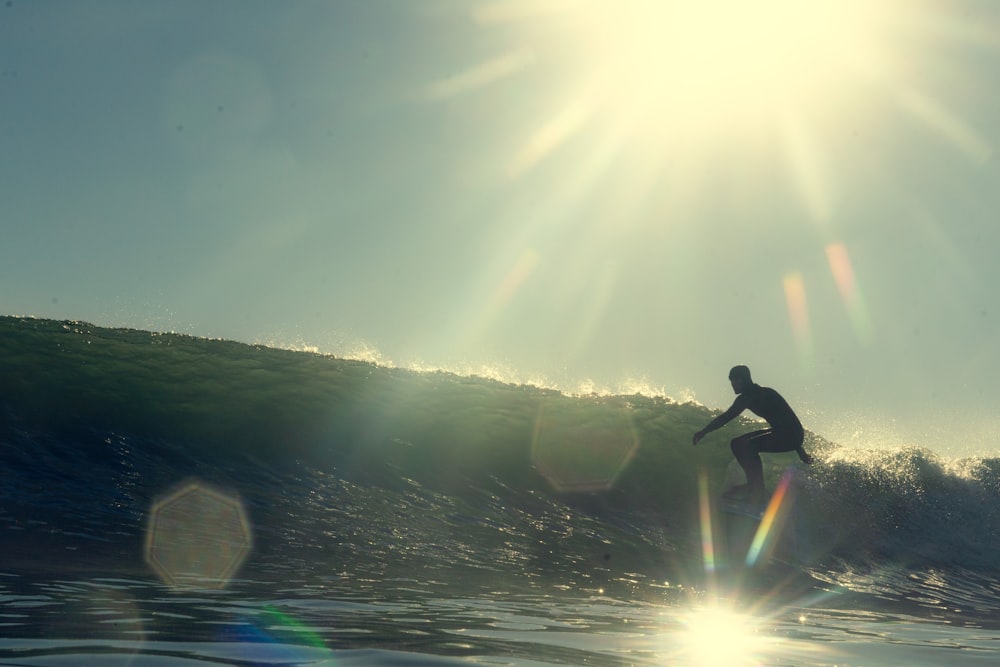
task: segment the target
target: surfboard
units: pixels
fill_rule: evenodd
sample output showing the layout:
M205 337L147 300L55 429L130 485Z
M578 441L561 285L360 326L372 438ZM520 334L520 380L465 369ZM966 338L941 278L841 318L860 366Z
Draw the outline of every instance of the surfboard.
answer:
M720 508L724 513L739 515L758 520L762 519L765 508L764 506L755 504L742 500L727 498L723 496L720 501Z
M752 502L746 496L746 484L738 483L742 474L732 461L727 472L727 477L723 492L719 502L720 509L725 513L744 516L758 520L762 518L766 505Z

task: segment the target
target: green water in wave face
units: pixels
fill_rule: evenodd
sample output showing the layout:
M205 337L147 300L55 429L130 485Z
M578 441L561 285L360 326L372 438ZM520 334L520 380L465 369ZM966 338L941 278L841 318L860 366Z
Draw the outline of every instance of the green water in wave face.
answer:
M12 389L4 397L22 420L50 429L83 425L141 436L193 442L205 447L272 456L306 457L336 463L358 458L392 460L425 480L500 475L522 480L539 474L557 491L597 492L616 487L654 498L664 506L696 502L695 471L706 467L719 482L731 457L725 446L689 448L690 435L709 413L702 407L647 396L571 397L549 390L439 372L422 373L317 355L179 335L103 328L83 323L1 317L0 326L0 374ZM721 434L739 432L739 425Z
M691 436L711 414L702 407L650 396L569 396L549 390L439 372L421 373L318 355L180 335L96 327L85 323L1 317L0 322L0 375L6 387L2 397L15 432L37 432L50 440L64 430L100 432L124 452L119 459L128 462L149 453L152 442L170 443L161 461L148 460L131 474L158 483L147 495L162 493L185 479L157 479L179 461L190 461L189 469L252 460L265 469L300 460L318 470L392 486L405 479L446 495L464 496L497 482L522 496L529 491L547 500L592 505L670 527L670 543L699 542L699 478L707 479L707 497L714 500L725 486L732 459L727 440L755 426L747 421L723 429L697 449L690 446ZM795 506L800 528L817 557L920 558L915 564L947 564L954 555L992 554L996 537L954 519L992 511L998 486L996 462L974 461L961 465L918 451L860 453L834 447L810 434L809 448L821 461L795 478ZM768 485L774 489L795 455L766 456ZM78 452L52 451L52 466L91 460ZM100 442L78 446L110 450ZM80 467L58 473L79 477ZM977 568L990 563L955 562Z

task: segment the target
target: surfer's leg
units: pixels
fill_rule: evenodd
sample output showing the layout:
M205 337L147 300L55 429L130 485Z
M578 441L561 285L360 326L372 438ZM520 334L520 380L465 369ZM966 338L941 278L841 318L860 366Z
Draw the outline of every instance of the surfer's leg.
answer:
M757 451L767 453L781 453L801 450L803 438L801 434L788 433L779 431L768 430L765 437L761 437L755 440Z
M812 464L813 458L803 449L803 432L792 432L772 431L772 435L768 438L759 440L757 449L758 453L762 452L771 453L782 453L795 451L803 463Z
M763 482L762 462L759 455L762 448L767 446L772 434L770 428L745 434L733 439L731 443L731 449L737 461L743 469L747 480L747 485L751 499L762 501L766 495Z

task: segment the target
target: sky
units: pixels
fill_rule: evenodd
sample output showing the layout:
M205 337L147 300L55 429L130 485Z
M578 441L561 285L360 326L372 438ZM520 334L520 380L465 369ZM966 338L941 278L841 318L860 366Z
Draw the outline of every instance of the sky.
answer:
M83 320L98 325L166 331L367 358L387 365L472 373L577 392L658 393L723 409L734 399L726 375L734 364L749 364L757 382L780 390L811 431L841 444L863 447L919 446L950 456L1000 453L994 385L1000 376L1000 262L1000 169L1000 4L986 0L780 0L734 1L608 0L111 1L0 0L0 314Z

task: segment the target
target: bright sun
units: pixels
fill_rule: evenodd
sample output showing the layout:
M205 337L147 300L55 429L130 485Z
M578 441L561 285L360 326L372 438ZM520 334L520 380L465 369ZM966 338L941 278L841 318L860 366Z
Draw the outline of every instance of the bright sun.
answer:
M858 0L623 0L619 2L584 1L570 4L565 14L577 35L588 94L635 121L644 119L686 134L699 127L714 132L720 127L754 123L817 104L828 105L844 94L845 85L860 85L884 77L886 66L880 30L888 12L887 3Z
M920 81L929 46L940 40L938 2L893 0L485 0L472 11L472 21L510 39L508 50L428 85L428 97L437 101L509 80L504 103L516 112L507 118L527 119L504 166L504 177L517 181L553 159L560 150L588 146L590 150L575 153L558 202L570 206L575 192L583 192L605 174L628 174L614 185L616 219L623 219L622 209L666 202L660 185L670 183L669 203L677 211L703 203L702 195L733 173L739 176L733 183L743 208L764 186L786 176L810 219L824 224L835 214L842 182L850 182L852 174L840 174L836 158L838 145L863 122L878 122L901 110L979 161L991 155L991 147L943 102L921 90ZM949 29L981 41L977 26L958 23Z
M758 664L759 653L765 648L767 640L760 636L749 618L730 610L720 607L709 607L692 611L686 621L686 632L682 635L683 652L693 665L709 667L720 666L732 667Z

